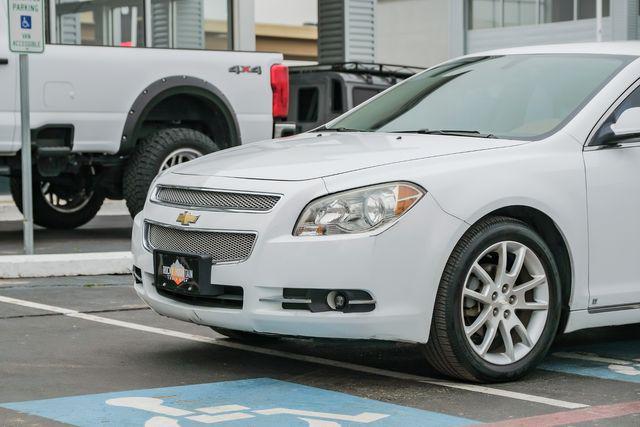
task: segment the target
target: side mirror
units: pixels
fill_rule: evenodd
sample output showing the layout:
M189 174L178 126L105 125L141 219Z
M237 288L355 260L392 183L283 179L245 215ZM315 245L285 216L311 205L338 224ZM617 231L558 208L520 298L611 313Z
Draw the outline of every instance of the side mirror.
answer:
M640 135L640 107L633 108L630 108L624 111L619 117L616 122L610 125L611 130L617 139L621 139L636 135Z
M630 139L635 137L640 138L640 107L633 108L630 108L621 113L616 122L610 124L606 124L598 131L597 142L593 145L608 146L618 146L621 140Z

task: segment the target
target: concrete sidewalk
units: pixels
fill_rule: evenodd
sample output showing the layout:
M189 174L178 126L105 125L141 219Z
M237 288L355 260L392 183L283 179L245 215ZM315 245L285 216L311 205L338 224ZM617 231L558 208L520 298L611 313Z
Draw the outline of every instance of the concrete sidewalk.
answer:
M15 206L10 196L0 196L0 278L59 276L109 274L126 274L131 264L130 243L132 220L123 202L107 200L96 217L86 225L74 230L52 230L35 226L35 255L27 256L23 255L22 228L22 215Z

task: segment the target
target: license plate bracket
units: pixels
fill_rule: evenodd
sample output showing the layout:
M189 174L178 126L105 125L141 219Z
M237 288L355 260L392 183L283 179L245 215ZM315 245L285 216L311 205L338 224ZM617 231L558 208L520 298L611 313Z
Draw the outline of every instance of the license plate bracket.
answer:
M154 250L154 282L157 289L167 292L190 296L196 296L211 297L223 294L223 287L211 284L211 279L212 261L211 257L194 254L188 254L175 252Z

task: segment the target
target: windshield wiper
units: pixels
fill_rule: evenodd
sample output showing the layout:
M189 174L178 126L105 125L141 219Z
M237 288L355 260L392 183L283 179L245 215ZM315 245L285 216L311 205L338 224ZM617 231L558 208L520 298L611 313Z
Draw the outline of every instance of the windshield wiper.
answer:
M496 136L492 134L482 133L478 131L474 130L441 130L421 129L416 130L412 130L392 131L392 133L404 133L427 134L441 135L454 136L463 136L483 138L496 138Z
M337 132L372 132L369 130L355 129L343 127L333 128L320 127L322 128L316 129L317 132L324 131L325 131L332 132L330 131Z

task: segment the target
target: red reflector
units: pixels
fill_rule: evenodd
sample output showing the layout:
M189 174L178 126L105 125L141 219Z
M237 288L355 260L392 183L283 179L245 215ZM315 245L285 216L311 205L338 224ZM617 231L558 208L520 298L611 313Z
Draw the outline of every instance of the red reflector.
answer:
M281 64L276 64L271 67L271 84L273 95L273 106L272 113L274 118L286 118L288 114L289 100L289 82L288 67Z

